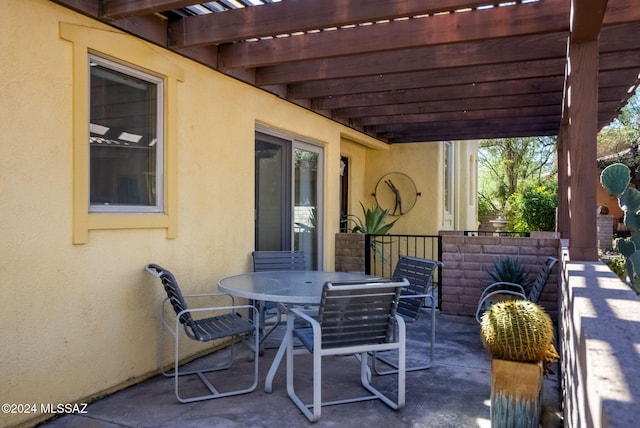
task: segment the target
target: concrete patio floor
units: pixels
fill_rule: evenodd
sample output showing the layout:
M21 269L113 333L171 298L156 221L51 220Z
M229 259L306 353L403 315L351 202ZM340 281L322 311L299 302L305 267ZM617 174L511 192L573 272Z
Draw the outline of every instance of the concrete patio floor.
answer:
M406 380L406 406L396 412L377 400L323 407L321 420L313 425L319 427L480 427L490 427L490 358L481 345L478 325L472 317L455 316L437 313L436 357L434 366L427 370L408 372ZM173 393L173 381L162 376L158 376L94 402L87 407L87 413L63 416L43 423L38 426L52 428L193 427L225 427L312 426L286 395L284 362L275 377L272 394L264 393L264 380L276 349L267 349L260 360L260 375L258 389L248 394L187 404L178 403ZM323 399L330 399L334 393L342 398L362 394L363 389L359 385L359 370L355 357L329 357L323 364ZM556 364L555 374L545 378L542 427L561 427L560 394ZM429 318L426 313L417 323L408 324L407 364L415 359L419 352L426 352L414 341L426 339L425 323ZM239 383L251 373L251 366L243 354L238 353L232 371L227 371L227 382ZM302 392L310 379L310 356L296 356L296 378ZM393 393L396 376L374 376L373 383ZM218 358L217 353L207 358Z

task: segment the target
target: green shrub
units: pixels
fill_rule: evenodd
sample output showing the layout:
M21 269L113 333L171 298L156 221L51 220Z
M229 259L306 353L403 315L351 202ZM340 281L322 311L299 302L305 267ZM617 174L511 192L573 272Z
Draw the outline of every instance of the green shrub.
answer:
M604 261L606 265L610 268L612 272L616 274L621 280L626 282L626 260L624 256L620 254L618 254L606 258Z
M510 214L509 218L512 231L517 232L542 231L555 231L557 199L557 193L555 189L543 184L537 184L524 187L521 192L515 193L509 198Z

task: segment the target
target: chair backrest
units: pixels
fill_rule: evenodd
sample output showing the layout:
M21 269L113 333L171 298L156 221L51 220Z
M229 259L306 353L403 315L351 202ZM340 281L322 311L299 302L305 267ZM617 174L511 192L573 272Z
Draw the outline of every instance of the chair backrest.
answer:
M543 265L540 270L535 280L531 286L529 292L526 299L534 303L537 303L548 280L551 274L553 267L559 260L553 257L548 257Z
M386 343L393 333L395 316L402 287L408 286L407 280L399 281L379 280L375 282L361 282L324 283L317 319L321 326L322 334L322 348L328 348L374 344Z
M285 270L306 270L306 261L304 251L255 251L252 253L254 272L266 271Z
M397 312L405 318L412 320L416 320L424 303L424 297L410 298L411 295L423 295L429 292L433 286L433 277L436 269L443 265L439 261L408 256L400 256L392 277L395 280L407 279L410 285L402 291L402 298L399 304Z
M186 302L175 277L171 272L155 264L149 264L145 267L147 271L161 280L169 301L177 315L184 310L188 309ZM187 312L181 315L180 322L184 325L185 331L189 337L195 338L196 336L197 327L190 313Z

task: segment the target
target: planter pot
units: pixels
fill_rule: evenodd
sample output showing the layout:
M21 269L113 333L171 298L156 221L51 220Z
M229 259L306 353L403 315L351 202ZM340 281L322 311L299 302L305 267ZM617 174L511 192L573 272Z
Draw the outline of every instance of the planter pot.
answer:
M540 421L542 401L543 367L541 363L526 363L492 359L491 405L491 428L538 428Z

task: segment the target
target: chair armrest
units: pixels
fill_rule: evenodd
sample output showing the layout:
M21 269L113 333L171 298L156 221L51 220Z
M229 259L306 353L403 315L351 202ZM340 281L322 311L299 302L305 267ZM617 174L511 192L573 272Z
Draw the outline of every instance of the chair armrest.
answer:
M294 315L295 317L303 319L313 325L316 324L319 328L319 324L318 321L308 314L301 310L297 308L293 307L287 307L287 315Z
M422 294L409 294L401 295L400 297L401 301L403 299L411 299L424 298L433 297L433 293L426 293Z
M191 314L202 312L212 312L218 314L235 312L239 310L245 309L249 312L253 311L253 316L255 320L259 319L259 313L257 309L254 305L247 304L243 305L237 305L233 303L229 305L201 306L184 309L177 314L175 312L169 303L169 298L164 298L162 306L162 319L165 324L171 320L179 320L181 316L188 313ZM191 295L191 297L205 297L210 295ZM233 297L222 293L222 296L227 296L233 299ZM188 296L182 296L186 298Z
M240 309L244 309L253 310L257 316L257 308L252 305L232 305L230 306L216 306L208 307L188 308L181 311L177 316L178 317L184 314L189 313L199 312L214 311L230 311Z
M304 346L311 352L315 352L315 350L321 351L321 340L322 342L321 326L317 320L299 309L290 307L287 313L287 334L291 337L296 334L295 331L299 329L302 330L308 330L310 327L312 331L312 337L298 335L298 337ZM295 327L296 319L301 319L307 322L311 326Z
M394 317L395 319L396 327L398 334L397 341L406 345L406 323L404 319L401 315L397 314L396 313Z
M224 297L229 298L231 302L231 306L236 305L235 301L235 297L226 293L219 293L206 293L188 294L184 294L183 296L185 300L193 301L194 300L196 301L200 299L216 297Z
M520 293L524 295L525 291L523 287L519 284L508 282L496 282L486 287L483 291L479 299L479 300L483 300L486 296L492 293L499 291L510 291Z

